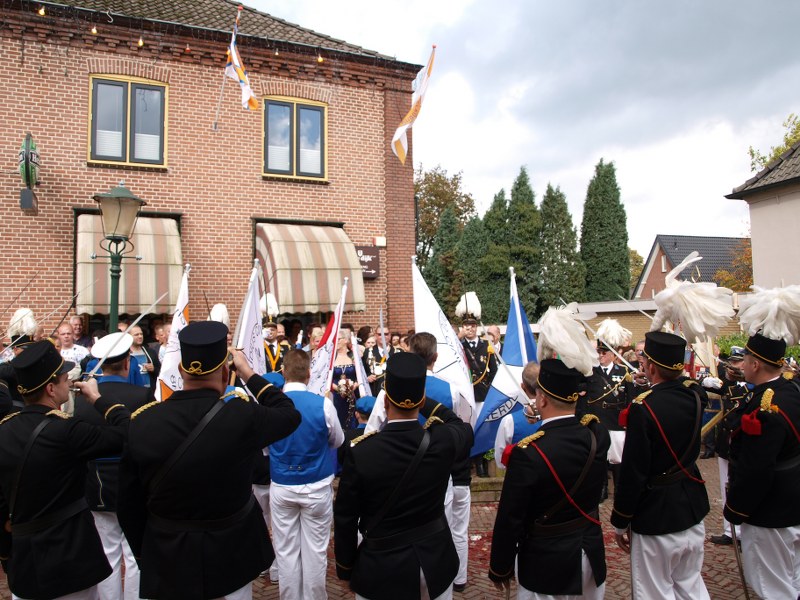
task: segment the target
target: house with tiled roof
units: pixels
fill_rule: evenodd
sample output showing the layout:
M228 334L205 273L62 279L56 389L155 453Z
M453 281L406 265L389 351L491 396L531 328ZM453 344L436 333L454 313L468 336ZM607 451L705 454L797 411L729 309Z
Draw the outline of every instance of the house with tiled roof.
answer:
M734 189L726 198L746 201L749 209L752 244L754 284L764 287L774 287L800 283L800 198L800 142L798 142L753 177Z
M651 299L664 288L666 275L679 264L693 251L697 251L703 259L685 270L677 278L682 280L713 282L715 274L722 269L732 271L732 261L742 249L742 245L748 243L748 238L704 236L661 235L656 237L644 265L642 272L631 294L632 299Z
M390 328L401 330L414 326L409 256L414 255L413 138L408 161L403 166L389 149L393 132L410 107L412 83L420 67L246 7L242 10L236 43L258 105L250 111L242 107L240 83L224 78L227 53L239 3L226 0L64 0L52 1L0 0L0 48L8 69L0 84L0 156L4 157L0 210L0 262L11 267L0 270L0 304L20 303L42 316L75 295L75 311L92 322L84 329L103 328L110 307L109 256L99 245L105 234L94 197L124 182L125 189L146 201L122 265L120 312L135 316L166 292L152 312L166 317L174 305L184 264L190 263L190 315L203 316L209 304L224 303L232 316L239 313L254 259L262 266L261 290L275 294L282 318L324 322L338 301L344 277L349 277L345 322L377 324L381 309ZM20 146L28 133L37 146L38 183L21 195L22 181L13 175ZM62 309L44 324L49 331L61 316Z

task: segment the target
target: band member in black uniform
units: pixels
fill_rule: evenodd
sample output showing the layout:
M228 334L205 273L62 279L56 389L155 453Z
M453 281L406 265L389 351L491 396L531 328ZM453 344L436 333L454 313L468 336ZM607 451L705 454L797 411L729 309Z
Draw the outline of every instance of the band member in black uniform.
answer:
M420 356L410 353L396 353L387 362L384 403L388 420L383 430L356 438L346 453L334 509L336 573L340 579L349 580L356 597L377 600L416 600L422 597L428 598L450 597L452 584L459 567L459 560L444 513L444 500L454 460L468 450L473 444L472 428L449 409L425 396L426 364ZM365 538L359 547L356 541L359 530ZM419 421L418 414L428 419L424 428Z
M755 385L741 411L740 427L731 436L729 487L723 516L731 523L740 526L744 573L747 582L760 598L797 598L800 594L800 455L800 389L790 374L782 374L786 342L782 339L772 339L758 333L748 338L742 368L746 381Z
M472 379L477 414L480 415L482 407L498 368L497 361L487 341L478 337L477 332L478 321L469 315L463 321L463 328L464 336L462 343ZM481 456L477 456L472 459L476 469L476 475L480 477L488 477L487 460Z
M586 381L586 394L579 399L577 413L579 417L589 414L595 415L610 433L611 445L608 454L608 464L616 488L625 436L624 428L619 424L619 414L627 407L634 396L634 387L629 369L614 362L615 356L604 342L597 340L597 349L600 365L593 368L593 373ZM603 500L608 497L607 480L602 495Z
M636 599L675 597L705 599L709 596L701 576L705 532L703 519L710 509L705 486L696 463L700 448L700 432L704 401L697 383L682 376L685 354L685 339L663 332L648 332L640 365L652 385L650 390L638 396L620 418L627 428L619 479L611 520L618 546L631 555L632 596Z
M515 558L518 565L518 600L566 595L600 600L604 595L606 572L603 538L598 509L603 482L606 478L606 456L610 443L608 433L595 415L587 415L580 421L574 416L579 385L584 379L579 371L566 367L559 359L545 359L541 363L536 392L536 404L543 418L540 430L519 442L511 451L493 533L489 577L501 591L509 586L514 574Z
M386 366L386 360L395 353L395 349L387 343L387 348L384 352L380 336L376 336L378 343L370 348L365 348L362 357L362 361L367 375L371 390L372 395L377 396L380 392L383 386ZM389 333L386 333L387 338Z
M283 359L286 352L291 349L290 343L285 339L278 339L277 331L277 324L270 320L264 323L264 332L265 336L264 343L266 359L266 368L268 373L276 372L282 372L283 368Z
M98 583L110 575L111 571L85 499L86 462L90 459L121 453L130 417L129 410L110 397L101 397L95 380L73 383L109 426L95 426L61 412L60 407L69 399L70 385L67 374L76 365L64 360L51 342L41 341L30 344L24 352L11 361L25 405L21 411L7 416L0 425L0 483L3 499L2 514L12 515L0 531L0 556L4 560L11 592L18 598L53 598L83 592L87 598L96 596Z
M179 333L183 390L173 393L167 402L148 404L132 416L129 441L120 465L119 521L141 568L140 595L145 598L171 599L250 598L253 580L273 562L274 554L260 507L253 497L251 486L255 461L262 448L296 430L301 418L289 398L251 370L242 351L230 349L237 372L256 400L239 391L225 392L229 376L226 343L228 328L220 322L192 322Z
M15 371L10 362L0 363L0 418L4 417L11 412L15 412L21 410L24 405L24 400L18 389L18 384ZM19 356L33 341L30 335L25 334L17 336L11 335L11 346L14 357Z

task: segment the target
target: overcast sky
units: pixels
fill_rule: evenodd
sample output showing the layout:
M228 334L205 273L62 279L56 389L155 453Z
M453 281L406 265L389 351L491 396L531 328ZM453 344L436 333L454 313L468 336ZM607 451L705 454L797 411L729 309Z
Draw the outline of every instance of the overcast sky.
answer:
M527 167L539 203L549 181L565 192L575 225L579 230L586 190L599 158L614 162L628 221L629 244L645 257L657 234L748 236L748 214L745 202L723 198L751 176L747 149L751 145L765 152L782 140L782 122L790 112L799 112L800 57L793 49L800 12L800 2L789 0L754 2L735 0L608 1L480 0L342 0L247 0L249 6L311 29L411 63L425 64L433 44L437 45L436 61L422 112L413 129L414 163L429 169L439 164L451 174L462 170L465 190L473 195L481 215L502 187L508 192L522 165Z

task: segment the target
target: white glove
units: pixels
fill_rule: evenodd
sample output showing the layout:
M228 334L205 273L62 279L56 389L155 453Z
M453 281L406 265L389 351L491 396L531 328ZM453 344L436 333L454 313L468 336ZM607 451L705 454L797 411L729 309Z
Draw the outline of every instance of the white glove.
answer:
M714 377L707 377L702 380L702 387L709 389L721 389L723 383L721 379Z

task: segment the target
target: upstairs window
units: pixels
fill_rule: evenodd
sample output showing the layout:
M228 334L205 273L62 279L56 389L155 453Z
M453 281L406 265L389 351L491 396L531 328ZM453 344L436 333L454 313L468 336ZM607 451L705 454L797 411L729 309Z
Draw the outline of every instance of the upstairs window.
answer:
M327 109L325 105L306 102L300 102L284 98L268 98L264 102L264 174L297 178L307 178L322 179L326 178L326 116Z
M91 105L91 130L90 161L145 165L165 165L165 139L166 85L119 79L92 78Z

